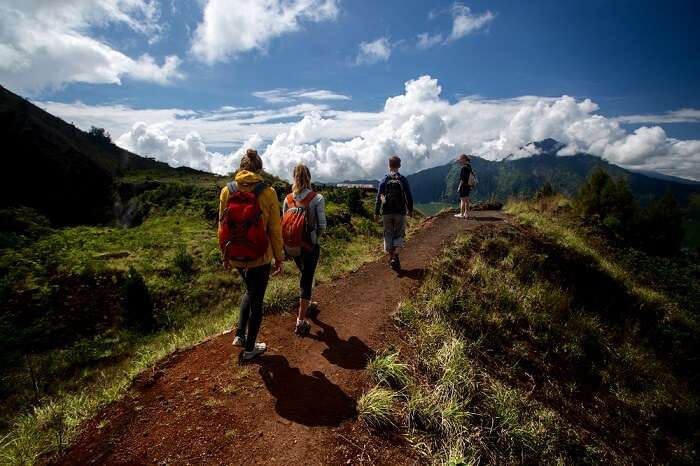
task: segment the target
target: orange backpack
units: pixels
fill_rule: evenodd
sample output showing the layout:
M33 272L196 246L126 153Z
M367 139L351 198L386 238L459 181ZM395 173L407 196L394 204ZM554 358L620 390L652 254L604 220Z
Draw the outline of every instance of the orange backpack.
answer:
M286 200L288 209L285 212L282 218L282 234L285 250L288 256L297 256L301 255L302 251L309 251L314 247L311 243L311 233L315 228L310 227L308 219L308 211L309 205L316 195L316 193L312 191L300 201L295 201L293 193L288 194Z

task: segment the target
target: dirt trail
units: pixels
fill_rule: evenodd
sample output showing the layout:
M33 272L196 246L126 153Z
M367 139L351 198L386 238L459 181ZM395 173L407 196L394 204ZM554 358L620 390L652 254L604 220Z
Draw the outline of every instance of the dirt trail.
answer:
M372 435L356 419L356 399L371 385L362 371L369 355L385 347L392 330L390 316L399 302L415 290L429 265L446 243L454 239L458 233L488 223L503 223L507 218L502 212L474 212L475 218L466 221L445 215L428 219L411 239L401 257L404 271L398 274L389 269L385 259L366 264L357 271L314 290L320 310L308 337L302 339L293 335L294 318L289 314L265 316L259 340L268 343L268 353L243 367L237 364L238 349L231 346L232 334L221 335L191 349L174 354L138 380L129 395L107 407L94 419L88 422L76 443L57 464L284 464L413 464L417 461L401 440Z

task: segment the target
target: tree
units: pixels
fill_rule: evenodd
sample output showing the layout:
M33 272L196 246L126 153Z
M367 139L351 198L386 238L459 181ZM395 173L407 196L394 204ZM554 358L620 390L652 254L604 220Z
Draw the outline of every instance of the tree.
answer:
M615 180L599 166L593 172L589 178L581 187L576 197L576 204L581 214L586 220L600 224L616 236L625 238L632 229L636 207L635 201L625 179L621 177Z
M103 128L96 127L92 125L89 131L88 130L88 135L97 140L103 142L111 143L112 142L110 134Z

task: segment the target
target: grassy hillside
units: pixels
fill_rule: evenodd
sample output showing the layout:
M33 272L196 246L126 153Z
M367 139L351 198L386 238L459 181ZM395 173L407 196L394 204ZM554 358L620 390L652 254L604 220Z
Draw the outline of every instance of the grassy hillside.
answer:
M221 270L216 235L218 192L226 179L191 174L153 180L142 174L134 174L118 183L132 188L131 199L145 215L140 225L133 228L90 226L50 228L33 209L15 209L13 216L21 228L0 234L0 366L0 464L32 464L39 455L59 451L67 444L81 421L93 415L102 406L126 393L133 377L176 349L186 347L231 327L236 321L242 284L238 274ZM357 192L319 186L327 201L329 231L322 244L322 258L317 275L318 282L326 281L380 255L380 226L369 218L373 200ZM288 311L296 304L298 273L290 261L284 274L272 280L265 299L266 312ZM269 176L281 197L290 189L287 183ZM149 181L142 191L133 187Z
M201 172L186 168L173 169L166 164L128 152L114 145L107 138L89 134L48 113L0 86L0 135L6 156L2 161L3 166L0 172L0 209L15 206L26 206L34 208L55 225L93 224L111 222L115 216L115 205L119 200L115 190L116 177L133 172L146 170L169 176L176 176L182 173L196 174Z
M377 357L367 368L378 385L359 401L360 416L376 428L401 431L427 460L452 464L697 464L700 429L697 356L700 349L700 265L687 255L670 259L652 258L637 251L615 247L581 226L571 213L568 199L556 197L537 202L512 202L506 207L520 222L519 227L485 228L459 238L436 262L417 296L403 304L395 317L403 336L402 344Z

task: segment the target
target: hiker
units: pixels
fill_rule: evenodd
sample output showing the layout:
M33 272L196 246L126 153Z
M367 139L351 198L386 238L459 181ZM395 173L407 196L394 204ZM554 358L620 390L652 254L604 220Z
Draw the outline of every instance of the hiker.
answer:
M401 269L399 253L404 244L404 240L406 225L406 215L413 215L413 200L407 179L398 172L401 165L401 159L395 155L389 158L389 172L379 185L375 203L375 219L381 214L384 228L384 250L389 256L391 268L397 271Z
M309 168L302 163L294 167L292 192L285 197L283 204L282 231L285 251L288 256L292 257L300 272L299 286L300 288L298 313L294 333L302 337L310 330L310 324L306 319L308 313L314 312L319 304L311 300L314 276L320 255L320 249L319 240L326 229L325 201L322 195L311 190L311 176Z
M469 197L471 189L476 185L476 178L470 163L470 155L462 154L458 157L457 161L462 167L460 173L458 189L458 193L460 200L460 213L454 215L454 217L465 219L467 220L470 203Z
M282 272L283 264L283 247L281 234L279 202L275 190L260 177L263 165L262 160L255 149L248 149L240 162L240 167L234 178L221 191L220 195L218 236L222 254L222 259L225 269L236 268L242 277L246 290L241 299L239 322L232 345L244 348L241 356L242 360L249 360L265 352L267 347L265 343L257 343L256 339L262 322L263 301L271 270L271 262L274 257L274 267L273 276Z

